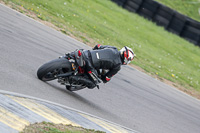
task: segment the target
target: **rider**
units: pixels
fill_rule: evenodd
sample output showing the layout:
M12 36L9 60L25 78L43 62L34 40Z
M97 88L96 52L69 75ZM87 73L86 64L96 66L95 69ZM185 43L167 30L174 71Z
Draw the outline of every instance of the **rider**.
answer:
M70 79L72 81L77 81L85 83L88 88L93 88L96 86L97 80L95 80L95 75L97 75L96 70L102 69L104 70L105 69L109 71L101 77L101 80L105 83L107 83L111 78L113 76L121 69L121 65L126 65L130 63L134 58L134 53L132 49L126 46L124 47L119 51L118 51L116 47L110 46L103 46L99 44L98 44L92 49L94 50L86 50L83 52L85 56L86 68L86 70L90 76L90 78L91 79L80 76L71 76Z

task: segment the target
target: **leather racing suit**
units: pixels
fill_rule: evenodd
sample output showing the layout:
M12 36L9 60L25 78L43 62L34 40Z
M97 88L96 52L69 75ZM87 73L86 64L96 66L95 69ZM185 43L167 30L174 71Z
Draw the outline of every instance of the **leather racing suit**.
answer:
M86 67L86 71L87 71L89 75L92 73L96 74L96 69L97 71L100 69L104 69L108 70L108 72L104 74L101 78L104 83L110 81L111 77L115 75L121 68L122 63L123 64L120 53L116 47L105 45L107 46L103 46L99 44L92 49L94 50L86 50L83 52L85 56ZM88 88L93 88L97 85L96 84L94 80L91 83L92 78L90 77L90 79L87 78L83 79L85 77L79 77L75 76L74 75L73 80L84 80L85 83Z

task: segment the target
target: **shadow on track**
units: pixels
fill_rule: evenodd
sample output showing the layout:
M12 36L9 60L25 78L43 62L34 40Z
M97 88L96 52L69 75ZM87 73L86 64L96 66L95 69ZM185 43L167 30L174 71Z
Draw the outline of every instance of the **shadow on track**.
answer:
M64 93L66 93L66 95L68 95L79 101L80 103L84 104L84 105L96 110L102 114L107 114L105 115L113 116L113 118L118 118L118 116L109 111L108 111L103 108L102 108L95 103L94 103L78 94L74 92L72 92L62 88L50 83L44 82L45 83L52 87L53 88Z

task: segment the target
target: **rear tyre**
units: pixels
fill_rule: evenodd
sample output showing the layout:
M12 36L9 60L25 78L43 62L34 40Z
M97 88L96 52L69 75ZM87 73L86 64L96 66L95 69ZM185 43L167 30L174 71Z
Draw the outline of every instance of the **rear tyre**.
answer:
M37 74L38 78L43 81L50 81L56 79L56 75L63 73L64 73L72 71L72 67L70 62L67 59L63 58L58 58L60 59L56 59L49 62L43 65L38 69Z

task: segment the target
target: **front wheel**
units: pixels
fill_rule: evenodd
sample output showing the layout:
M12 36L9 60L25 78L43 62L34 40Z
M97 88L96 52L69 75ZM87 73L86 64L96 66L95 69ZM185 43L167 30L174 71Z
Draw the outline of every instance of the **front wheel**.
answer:
M60 59L56 59L49 62L43 65L38 69L37 74L38 78L43 81L48 81L56 79L56 75L63 73L64 73L72 71L72 67L70 62L67 59L63 58L58 58Z

